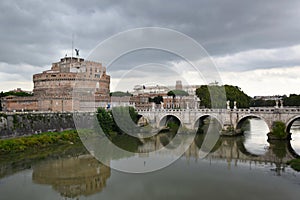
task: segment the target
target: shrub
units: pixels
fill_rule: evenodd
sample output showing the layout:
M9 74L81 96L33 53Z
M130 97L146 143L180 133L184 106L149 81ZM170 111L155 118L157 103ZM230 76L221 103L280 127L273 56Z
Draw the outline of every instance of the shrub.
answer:
M272 132L271 131L272 135L279 139L283 139L286 138L287 135L285 131L286 128L285 123L284 123L280 121L276 121L273 123Z
M294 159L289 161L289 162L286 163L289 164L291 167L292 168L297 171L299 172L300 170L300 159L298 158L299 159Z
M51 132L43 133L38 135L34 135L20 138L16 138L0 140L0 154L22 152L26 150L33 149L37 149L57 144L66 144L70 142L74 143L80 141L76 131L65 131L56 133Z

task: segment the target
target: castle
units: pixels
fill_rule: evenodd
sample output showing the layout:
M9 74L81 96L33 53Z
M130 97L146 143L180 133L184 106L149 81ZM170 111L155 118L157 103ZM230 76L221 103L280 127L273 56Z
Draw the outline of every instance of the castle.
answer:
M106 107L110 100L110 76L106 74L106 68L100 63L90 61L86 61L82 58L74 57L64 57L59 62L53 63L51 69L38 74L33 74L33 84L34 82L33 96L24 97L10 96L5 97L1 100L3 111L9 111L7 112L18 111L48 111L59 112L82 111L93 111L98 107Z

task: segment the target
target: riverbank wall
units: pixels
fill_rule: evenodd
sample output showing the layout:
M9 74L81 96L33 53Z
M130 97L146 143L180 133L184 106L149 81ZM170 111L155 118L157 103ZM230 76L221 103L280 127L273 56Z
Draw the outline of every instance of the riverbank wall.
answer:
M73 113L32 113L0 113L0 138L10 138L23 136L28 135L38 134L44 132L51 132L67 130L76 129L73 117ZM86 114L83 119L88 123L92 120L92 114Z

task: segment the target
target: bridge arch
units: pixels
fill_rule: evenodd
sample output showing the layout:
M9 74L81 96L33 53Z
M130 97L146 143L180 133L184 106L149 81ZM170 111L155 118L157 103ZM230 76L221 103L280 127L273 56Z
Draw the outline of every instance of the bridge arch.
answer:
M197 130L200 124L200 122L210 117L213 119L216 119L218 123L219 124L221 129L223 128L223 123L216 115L212 114L202 114L204 115L197 116L194 121L192 128L196 130Z
M292 117L288 120L287 119L286 126L286 131L285 129L286 133L291 134L290 131L291 127L295 121L299 119L300 121L300 115L296 115Z
M295 158L300 158L300 153L296 151L292 145L291 141L290 139L287 143L287 148L289 153Z
M183 121L182 120L178 115L170 113L168 113L159 118L158 122L157 127L161 127L166 126L171 117L175 117L179 122L181 127L183 125Z
M140 126L145 126L149 124L150 122L149 118L146 117L146 116L139 114L138 115L138 119L137 124Z
M245 143L245 138L243 138L241 139L236 142L238 150L245 155L251 157L251 158L255 158L259 157L264 155L258 155L254 153L253 153L249 150L246 148Z
M244 122L248 119L260 119L264 121L268 127L269 131L273 130L272 129L271 125L272 126L269 122L268 124L268 120L267 120L263 117L259 115L252 114L248 114L243 116L239 119L238 120L236 124L235 130L241 130L241 127Z

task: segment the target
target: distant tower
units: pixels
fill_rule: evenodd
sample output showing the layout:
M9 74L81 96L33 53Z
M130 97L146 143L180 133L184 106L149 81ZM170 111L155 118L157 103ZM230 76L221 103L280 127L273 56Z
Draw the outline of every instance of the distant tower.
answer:
M178 90L182 90L183 89L181 80L177 80L176 82L175 89Z

